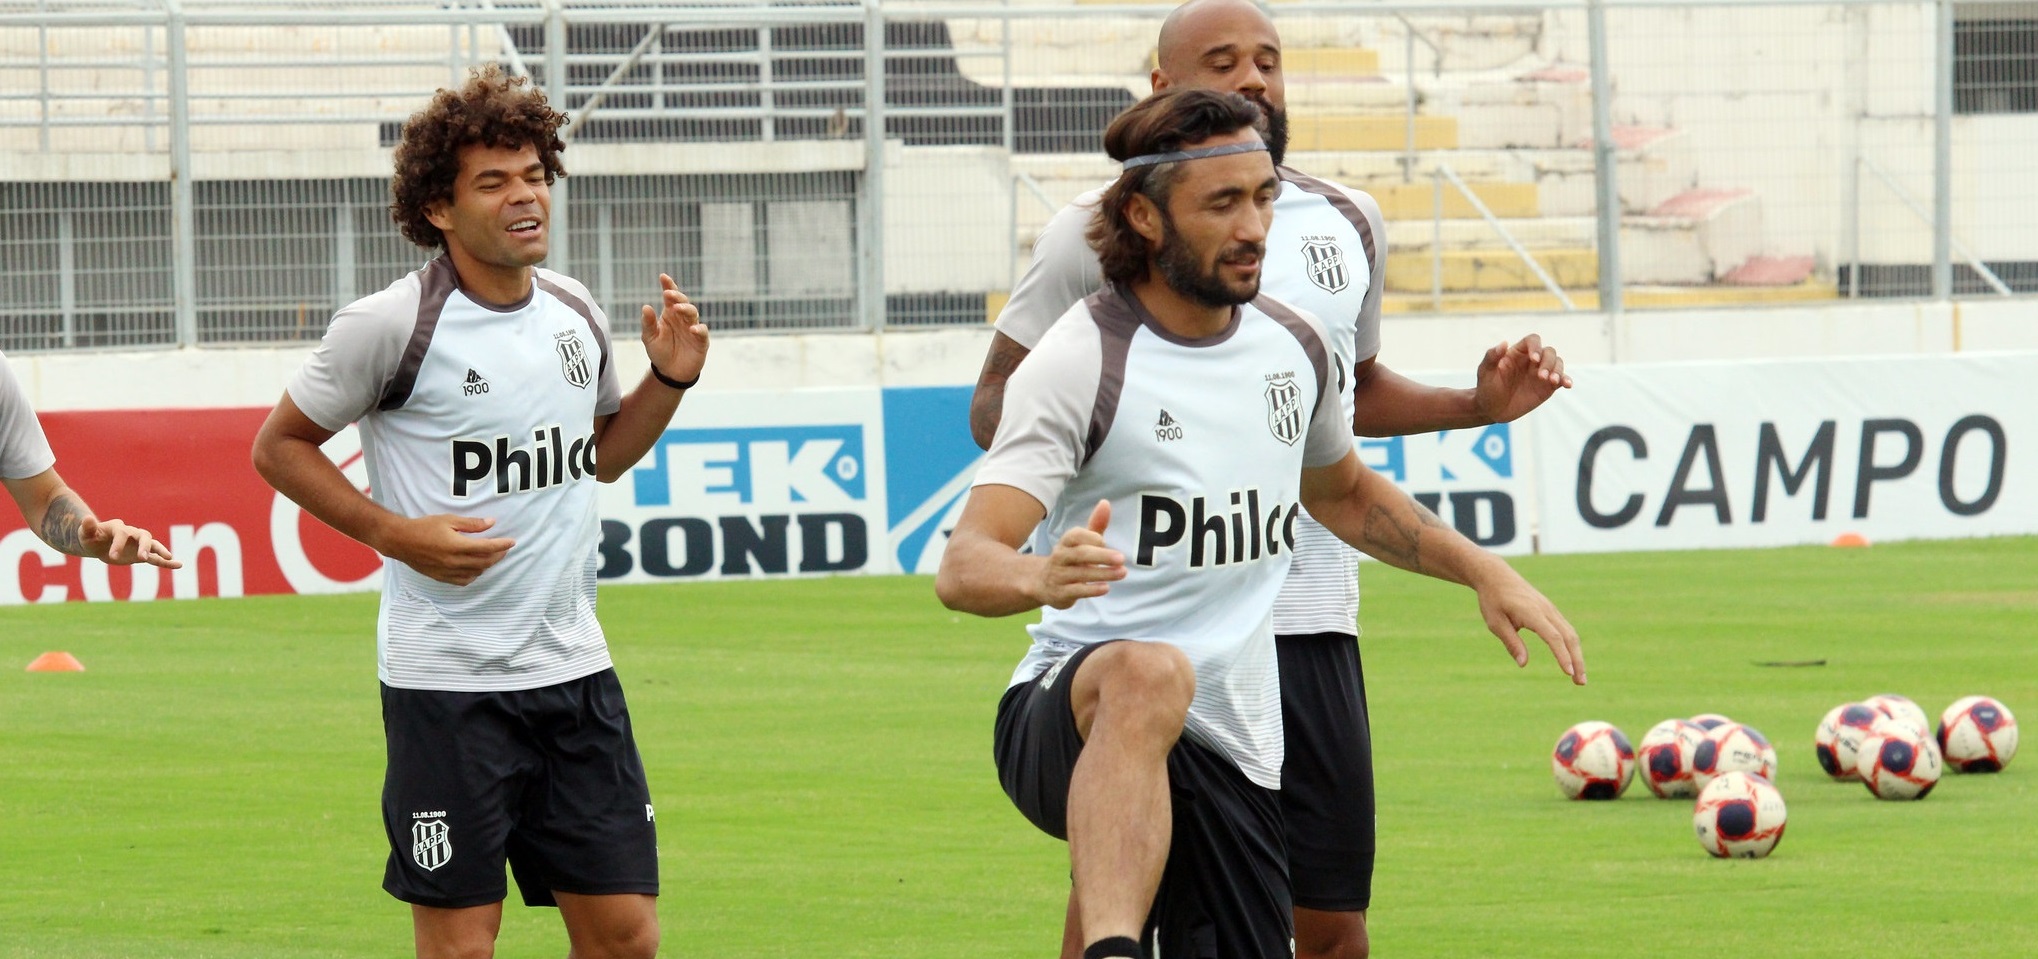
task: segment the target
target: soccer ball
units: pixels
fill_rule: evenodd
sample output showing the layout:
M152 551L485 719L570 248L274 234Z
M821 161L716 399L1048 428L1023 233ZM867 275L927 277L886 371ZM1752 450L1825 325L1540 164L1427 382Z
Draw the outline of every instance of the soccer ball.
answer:
M1932 732L1929 720L1923 709L1907 697L1895 694L1879 694L1862 701L1867 705L1875 708L1891 720L1911 730L1921 737L1931 738Z
M2014 756L2019 741L2015 717L1998 701L1986 696L1969 696L1956 701L1943 712L1936 738L1947 764L1959 772L1999 772Z
M1695 749L1697 743L1704 738L1706 730L1689 720L1672 718L1663 720L1651 728L1642 739L1643 743L1660 740L1668 737L1673 737L1685 742L1687 746Z
M1704 737L1704 731L1693 723L1680 719L1668 719L1656 725L1644 736L1637 750L1638 772L1647 789L1660 798L1686 798L1696 795L1697 788L1692 776L1692 758L1697 745Z
M1692 764L1695 783L1701 791L1716 777L1731 771L1753 772L1772 782L1777 768L1776 750L1761 733L1750 726L1729 722L1710 730L1694 751Z
M1780 841L1786 827L1787 811L1781 792L1765 777L1745 771L1731 771L1716 778L1699 793L1693 816L1694 830L1701 845L1715 858L1761 858L1769 854Z
M1627 738L1617 728L1605 722L1587 721L1573 726L1561 736L1552 754L1552 770L1560 790L1570 799L1608 800L1619 798L1634 777L1635 753Z
M1938 747L1932 740L1913 734L1908 728L1892 723L1862 743L1857 760L1857 771L1869 790L1879 798L1887 800L1920 800L1928 795L1941 777L1942 760Z
M1858 781L1860 777L1856 769L1856 762L1861 744L1869 736L1887 726L1891 722L1884 713L1864 703L1847 703L1833 708L1822 720L1815 734L1816 755L1821 768L1836 781Z
M1709 732L1719 726L1733 722L1729 717L1715 713L1702 713L1691 717L1688 721L1697 725L1704 730Z

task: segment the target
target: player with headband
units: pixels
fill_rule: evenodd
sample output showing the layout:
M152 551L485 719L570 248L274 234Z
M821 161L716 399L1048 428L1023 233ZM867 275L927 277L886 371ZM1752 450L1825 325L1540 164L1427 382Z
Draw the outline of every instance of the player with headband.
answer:
M1260 959L1291 957L1291 905L1279 798L1284 745L1272 617L1305 507L1338 536L1388 562L1474 587L1489 625L1525 663L1518 627L1537 632L1576 682L1585 678L1576 635L1553 605L1498 558L1481 550L1358 461L1336 390L1335 356L1318 321L1258 292L1277 177L1252 104L1239 95L1187 89L1153 96L1119 115L1104 135L1107 152L1124 165L1087 229L1107 284L1062 315L1010 382L1003 419L942 559L936 591L950 608L995 617L1046 607L997 712L993 752L1005 792L1037 828L1068 841L1082 952L1087 959L1152 955ZM1038 528L1060 532L1055 542L1028 554L1018 549Z
M1285 166L1288 122L1280 38L1263 7L1248 0L1192 0L1173 10L1161 28L1152 82L1156 91L1194 87L1240 93L1261 109L1260 129L1281 182L1265 247L1264 292L1322 319L1340 361L1338 390L1351 431L1364 436L1391 436L1455 429L1475 429L1523 416L1569 382L1558 354L1532 335L1487 349L1472 389L1437 389L1400 376L1378 359L1387 244L1380 209L1370 195ZM1363 959L1369 950L1365 922L1371 899L1375 840L1375 809L1370 726L1357 625L1359 602L1357 554L1306 516L1298 527L1298 556L1274 613L1287 743L1281 798L1296 900L1297 959ZM1050 220L1035 243L1033 261L1001 312L972 403L972 434L987 447L999 421L1006 380L1068 307L1099 288L1101 270L1083 234L1104 192L1100 189L1080 197ZM1061 955L1073 959L1081 949L1072 932Z

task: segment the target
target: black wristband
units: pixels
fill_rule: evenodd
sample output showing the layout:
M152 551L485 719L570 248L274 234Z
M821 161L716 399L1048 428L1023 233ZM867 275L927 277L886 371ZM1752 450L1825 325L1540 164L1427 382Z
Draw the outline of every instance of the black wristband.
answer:
M693 379L685 381L676 380L662 373L655 364L651 364L650 371L657 380L666 386L676 390L686 390L692 388L698 383L700 378L698 372Z

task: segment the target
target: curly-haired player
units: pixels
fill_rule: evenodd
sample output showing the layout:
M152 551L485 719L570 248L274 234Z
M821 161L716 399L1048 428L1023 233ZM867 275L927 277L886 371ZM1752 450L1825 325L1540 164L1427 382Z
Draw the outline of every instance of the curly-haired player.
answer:
M316 517L385 556L377 650L388 758L382 812L391 847L383 887L412 906L417 955L430 958L492 954L511 868L527 904L558 906L577 956L648 957L656 954L658 873L653 807L622 694L595 611L596 483L616 481L651 447L704 366L708 329L669 276L660 276L662 307L642 307L641 336L652 371L625 396L612 361L608 319L581 283L537 266L549 249L550 185L562 174L561 115L523 81L488 67L411 118L396 151L391 210L405 237L444 254L382 291L340 309L320 346L294 377L255 441L254 462L265 479ZM318 448L336 432L358 421L373 497L357 490Z

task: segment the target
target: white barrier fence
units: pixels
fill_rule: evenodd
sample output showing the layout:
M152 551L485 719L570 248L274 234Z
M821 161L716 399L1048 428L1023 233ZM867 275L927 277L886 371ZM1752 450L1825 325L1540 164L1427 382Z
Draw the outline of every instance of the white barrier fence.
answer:
M1860 533L1871 541L2038 533L2038 353L2006 353L1966 356L1649 365L1580 371L1576 393L1534 415L1542 549L1552 553L1768 546L1827 542L1844 532Z
M1357 442L1361 457L1479 543L1502 553L1632 551L1824 543L1845 532L1875 541L2038 533L2038 352L1875 358L1686 363L1573 368L1578 385L1517 424ZM630 475L602 491L602 577L607 582L644 582L934 570L981 456L967 433L968 386L846 388L707 393L689 400L675 424ZM247 407L211 410L87 410L43 415L67 479L103 508L164 534L188 563L174 577L87 564L43 547L11 511L0 515L0 604L374 589L374 556L308 519L254 476L246 452L266 409ZM344 468L358 462L358 441L349 429L327 448ZM1424 379L1461 383L1462 374Z

